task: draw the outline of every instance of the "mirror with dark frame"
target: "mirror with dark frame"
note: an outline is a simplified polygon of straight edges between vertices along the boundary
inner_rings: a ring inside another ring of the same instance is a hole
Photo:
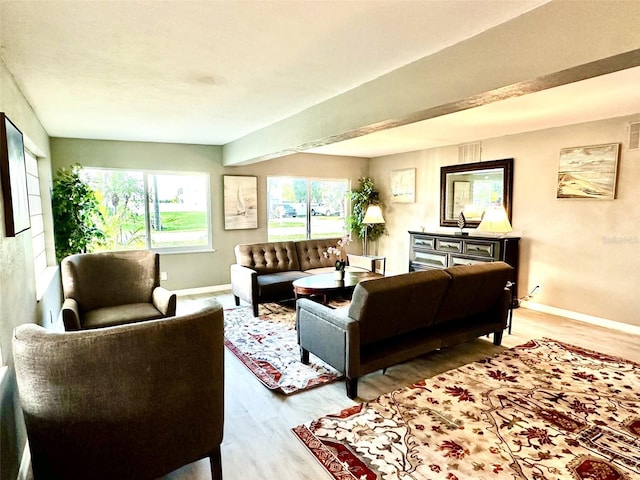
[[[440,226],[455,227],[459,226],[460,212],[464,213],[465,227],[474,228],[478,226],[486,209],[491,206],[498,205],[504,206],[507,216],[511,222],[513,158],[466,164],[461,164],[441,167]]]

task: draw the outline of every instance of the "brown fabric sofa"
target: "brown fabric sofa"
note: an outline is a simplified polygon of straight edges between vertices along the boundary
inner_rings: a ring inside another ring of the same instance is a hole
[[[159,254],[149,250],[133,250],[127,251],[101,252],[71,255],[61,261],[61,271],[64,299],[62,314],[65,330],[73,330],[97,328],[166,317],[176,315],[176,294],[160,286]]]
[[[242,300],[252,305],[254,316],[258,316],[258,307],[259,303],[288,299],[293,297],[293,290],[292,283],[297,279],[315,273],[326,273],[335,269],[336,256],[325,258],[323,254],[330,247],[335,247],[340,238],[329,238],[294,241],[253,243],[236,245],[234,249],[237,263],[230,266],[231,283],[236,305]]]
[[[513,268],[504,262],[495,262],[410,273],[370,280],[356,285],[350,306],[339,309],[333,309],[307,299],[297,300],[297,333],[303,363],[308,363],[311,352],[346,376],[347,394],[350,398],[356,398],[358,378],[365,374],[408,360],[437,349],[465,342],[490,333],[494,333],[494,344],[500,345],[507,318],[512,293],[506,286]]]
[[[166,475],[170,478],[190,478],[186,471],[195,468],[202,470],[200,459],[209,458],[211,479],[222,479],[220,447],[223,437],[224,411],[224,342],[222,305],[216,301],[196,312],[174,317],[103,328],[68,332],[54,332],[33,324],[23,324],[13,331],[13,356],[20,401],[24,415],[30,452],[33,479],[135,479],[146,480]]]

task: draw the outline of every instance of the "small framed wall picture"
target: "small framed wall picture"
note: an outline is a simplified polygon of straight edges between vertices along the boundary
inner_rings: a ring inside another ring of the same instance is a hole
[[[250,229],[258,228],[257,213],[257,176],[245,176],[223,175],[223,182],[224,226],[225,230]]]
[[[30,228],[30,217],[28,201],[27,182],[23,135],[19,129],[6,117],[4,113],[0,113],[0,172],[3,195],[6,237],[13,237]]]
[[[415,203],[415,190],[416,168],[408,168],[406,169],[393,170],[391,173],[391,187],[392,203]]]

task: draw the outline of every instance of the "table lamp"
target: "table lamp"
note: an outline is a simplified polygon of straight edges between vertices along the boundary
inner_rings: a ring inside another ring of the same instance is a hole
[[[368,254],[368,226],[374,224],[381,224],[385,223],[380,206],[373,204],[368,205],[368,206],[362,223],[366,225],[365,231],[364,248],[364,255],[367,256]]]
[[[477,231],[498,234],[502,236],[507,233],[513,231],[505,210],[503,206],[490,206],[485,212],[481,222],[477,227]]]

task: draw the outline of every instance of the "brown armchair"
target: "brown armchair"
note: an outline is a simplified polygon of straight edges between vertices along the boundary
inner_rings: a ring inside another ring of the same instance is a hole
[[[174,316],[176,311],[176,295],[160,285],[159,254],[148,250],[104,252],[70,255],[61,261],[61,271],[64,299],[62,314],[65,330],[74,330],[96,328]]]
[[[203,464],[199,460],[209,456],[213,480],[222,479],[220,448],[223,435],[224,391],[223,310],[218,302],[195,313],[164,319],[90,330],[54,333],[34,324],[24,324],[14,330],[13,353],[19,396],[25,420],[34,479],[150,479],[169,474],[176,479],[176,473]]]

